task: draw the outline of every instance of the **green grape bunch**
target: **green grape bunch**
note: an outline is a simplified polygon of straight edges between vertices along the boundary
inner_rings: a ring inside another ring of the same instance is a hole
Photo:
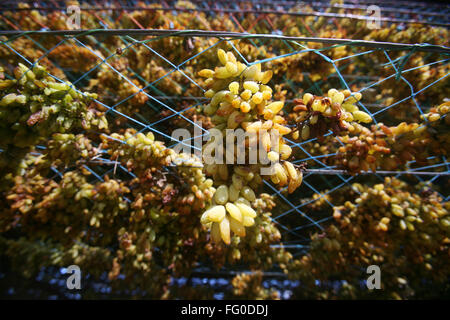
[[[51,77],[42,66],[36,65],[30,69],[20,63],[14,70],[14,78],[0,80],[0,132],[2,136],[0,147],[5,148],[12,146],[22,148],[32,146],[45,137],[49,137],[54,133],[62,133],[93,129],[106,129],[108,125],[106,118],[95,106],[92,100],[98,96],[92,94],[79,92],[69,83],[60,83]]]

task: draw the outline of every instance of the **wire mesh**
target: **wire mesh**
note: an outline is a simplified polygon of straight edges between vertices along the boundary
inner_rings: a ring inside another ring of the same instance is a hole
[[[331,87],[361,92],[365,98],[360,103],[360,108],[369,114],[375,123],[397,124],[405,113],[416,119],[438,103],[435,96],[438,90],[449,96],[449,50],[446,38],[438,44],[410,44],[364,40],[347,33],[348,39],[331,39],[310,28],[304,19],[308,17],[328,17],[327,24],[341,29],[341,20],[350,18],[364,21],[368,18],[361,15],[366,8],[363,1],[348,5],[331,4],[320,1],[300,3],[311,7],[312,11],[298,11],[299,5],[296,1],[241,1],[237,2],[213,1],[193,1],[195,8],[179,8],[174,1],[164,1],[159,9],[149,7],[155,2],[144,1],[137,12],[135,2],[111,2],[109,7],[95,1],[85,1],[83,9],[90,14],[85,22],[93,29],[88,31],[62,31],[52,32],[50,27],[29,13],[32,7],[44,15],[47,11],[62,10],[66,5],[59,1],[30,2],[30,7],[17,8],[17,3],[5,1],[0,6],[2,23],[0,63],[9,65],[20,62],[32,67],[38,63],[47,66],[50,76],[62,83],[69,82],[79,92],[90,86],[95,89],[95,79],[103,72],[132,88],[128,92],[119,94],[113,90],[101,92],[95,102],[104,108],[109,117],[140,132],[153,132],[157,138],[172,147],[181,142],[172,138],[170,134],[176,124],[193,129],[196,125],[191,112],[208,100],[202,96],[205,90],[198,80],[195,66],[214,59],[217,48],[226,47],[234,51],[239,60],[249,66],[259,63],[276,71],[286,60],[300,57],[296,62],[309,61],[298,74],[290,74],[287,69],[280,71],[276,78],[287,92],[285,97],[287,104],[307,91],[320,96]],[[335,166],[336,151],[317,152],[314,147],[318,140],[314,138],[303,142],[288,141],[296,156],[294,163],[308,162],[308,166],[302,186],[293,194],[287,195],[286,188],[278,189],[270,182],[265,181],[264,191],[277,197],[277,207],[272,219],[282,231],[284,246],[298,256],[308,251],[309,233],[324,231],[323,225],[331,219],[334,206],[330,197],[357,182],[382,182],[385,176],[394,176],[433,187],[447,202],[449,198],[448,186],[449,162],[445,157],[434,157],[427,166],[408,161],[405,171],[380,170],[351,175]],[[421,23],[448,27],[449,6],[433,4],[416,3],[400,4],[382,1],[381,12],[389,15],[382,22]],[[92,179],[103,181],[106,175],[129,179],[135,175],[105,153],[85,162],[84,167],[92,173]],[[304,32],[303,36],[285,34],[285,30],[279,28],[287,15],[295,17]],[[204,17],[206,12],[229,21],[234,30],[209,31],[213,25]],[[169,15],[160,25],[165,29],[147,30],[155,20],[164,16],[171,11],[174,17],[186,12],[193,14],[172,22]],[[416,82],[420,74],[426,72],[439,75]],[[329,205],[316,212],[310,208],[319,201]],[[135,111],[129,106],[140,98],[142,106]],[[140,55],[152,68],[148,69],[137,61]],[[54,177],[61,176],[66,172],[53,167]],[[397,96],[387,89],[395,87],[404,95]],[[34,26],[34,31],[23,31],[23,24]],[[70,58],[82,51],[82,55],[71,63]],[[120,24],[136,30],[115,29]],[[34,152],[39,153],[45,146],[38,146]],[[29,17],[28,21],[19,21],[25,14]],[[336,145],[343,144],[337,138]]]
[[[117,1],[106,2],[92,1],[81,1],[84,5],[83,9],[92,12],[102,25],[106,22],[100,17],[106,13],[117,19],[122,19],[130,16],[129,12],[134,11],[155,11],[155,10],[175,12],[191,12],[198,16],[199,13],[206,13],[212,16],[219,14],[228,14],[235,22],[237,27],[242,31],[252,32],[251,30],[262,22],[270,24],[270,16],[285,15],[293,17],[324,17],[331,18],[333,22],[339,24],[341,19],[350,19],[366,21],[372,19],[367,14],[367,7],[370,2],[359,2],[352,4],[331,3],[327,1],[238,1],[234,2],[224,1],[191,1],[189,5],[181,5],[176,1],[150,1],[129,1],[125,2]],[[391,23],[417,23],[449,27],[448,15],[450,6],[434,3],[426,5],[419,2],[400,2],[393,3],[384,2],[379,6],[382,16],[381,21]],[[37,2],[29,1],[31,7],[42,12],[65,10],[65,1],[48,0]],[[31,9],[26,7],[19,7],[17,2],[11,1],[5,1],[0,5],[0,9],[10,11],[20,10],[25,12]],[[239,22],[249,13],[255,15],[254,25],[244,30]],[[138,28],[147,28],[150,26],[144,26],[134,19],[134,22]]]

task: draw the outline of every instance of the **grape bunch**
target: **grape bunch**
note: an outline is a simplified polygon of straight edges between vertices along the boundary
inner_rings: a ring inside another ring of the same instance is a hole
[[[31,146],[44,137],[48,137],[55,133],[63,133],[75,130],[96,128],[101,129],[107,128],[107,121],[103,114],[95,108],[95,103],[91,102],[97,95],[77,92],[70,84],[58,82],[48,75],[43,67],[36,65],[30,69],[20,63],[14,70],[14,79],[8,79],[0,80],[1,95],[0,104],[0,114],[1,124],[0,131],[3,137],[1,146],[14,145],[18,147],[24,147]]]
[[[141,192],[148,188],[145,193],[138,195],[141,199],[136,207],[144,212],[146,204],[150,205],[152,201],[161,201],[168,208],[172,208],[183,214],[188,214],[194,211],[203,209],[213,196],[214,190],[212,180],[205,177],[202,171],[202,164],[196,157],[182,153],[177,153],[172,149],[166,147],[162,142],[155,140],[153,133],[138,133],[133,129],[127,129],[124,134],[114,133],[110,136],[103,135],[100,147],[108,151],[111,160],[120,163],[130,171],[134,173],[137,177],[133,184],[138,184],[132,189],[137,192]],[[151,190],[154,196],[144,196]]]
[[[447,156],[450,151],[447,143],[450,138],[448,130],[448,114],[450,109],[447,101],[436,107],[431,108],[430,111],[422,116],[422,121],[418,123],[409,123],[403,122],[396,126],[389,127],[381,123],[373,125],[369,128],[356,124],[353,131],[339,138],[344,145],[338,148],[338,153],[335,159],[337,165],[351,173],[355,173],[371,170],[375,172],[377,168],[381,168],[385,170],[397,170],[403,168],[407,162],[415,160],[417,166],[424,166],[430,164],[433,159],[429,159],[429,154]]]
[[[333,221],[322,234],[313,234],[309,253],[290,265],[290,275],[300,280],[306,285],[301,287],[296,294],[300,298],[307,292],[316,298],[338,298],[373,297],[395,299],[412,297],[416,294],[424,294],[423,278],[428,280],[433,286],[442,287],[447,283],[449,274],[448,268],[443,267],[449,263],[449,241],[450,229],[449,202],[442,199],[437,193],[422,185],[413,186],[394,178],[386,177],[384,182],[370,186],[354,183],[351,187],[359,193],[348,191],[345,203],[334,207]],[[366,268],[371,265],[378,265],[382,271],[381,284],[382,290],[368,290],[360,286],[360,281],[367,278]],[[332,290],[327,286],[331,286],[337,274],[343,285]],[[315,280],[321,281],[321,288],[317,288]]]
[[[66,69],[70,69],[71,71],[76,73],[80,72],[84,73],[89,71],[99,64],[104,57],[102,56],[101,52],[96,51],[88,46],[84,47],[82,46],[78,46],[74,43],[67,43],[58,46],[52,50],[49,54],[50,59],[58,61],[59,67]]]
[[[271,101],[273,90],[267,84],[274,73],[270,70],[262,72],[260,63],[247,67],[236,59],[233,53],[218,49],[217,54],[222,66],[218,66],[214,69],[204,69],[199,72],[199,76],[207,78],[205,84],[208,89],[205,93],[206,97],[212,99],[203,108],[203,112],[211,117],[215,129],[227,134],[227,129],[246,131],[249,136],[244,143],[245,160],[250,157],[249,153],[255,145],[261,146],[267,159],[273,164],[270,169],[270,178],[272,182],[281,186],[288,186],[289,192],[293,192],[302,182],[302,172],[287,160],[291,154],[292,150],[286,143],[282,136],[291,133],[291,128],[284,125],[287,121],[279,114],[284,105],[283,101]],[[262,164],[255,164],[244,166],[236,165],[238,153],[233,151],[232,165],[214,163],[205,165],[206,173],[212,175],[215,181],[224,181],[218,187],[214,195],[212,206],[202,216],[202,223],[211,228],[211,235],[214,241],[222,240],[227,244],[231,244],[230,231],[240,237],[245,237],[245,227],[253,226],[256,213],[251,204],[256,198],[255,191],[262,183],[262,178],[258,171],[262,168]],[[204,150],[214,147],[226,140],[222,137],[217,139],[212,139],[204,146]],[[276,138],[271,137],[269,130],[275,130],[278,134]],[[229,174],[229,168],[233,168],[233,173]],[[237,149],[234,144],[234,139],[232,149]],[[232,150],[226,150],[226,154]],[[262,157],[260,152],[259,159]]]
[[[50,163],[56,167],[73,165],[73,164],[83,160],[86,161],[95,157],[99,154],[100,150],[94,146],[92,141],[83,134],[61,133],[55,133],[47,143],[47,146],[43,153],[51,162]]]
[[[354,123],[358,122],[369,123],[373,121],[370,115],[360,110],[355,104],[362,99],[362,95],[358,92],[352,93],[348,90],[339,91],[335,89],[330,89],[325,97],[321,97],[315,96],[309,93],[304,94],[302,99],[295,99],[294,102],[293,112],[289,114],[289,120],[298,128],[292,132],[292,137],[296,140],[300,138],[305,141],[314,138],[320,138],[330,130],[337,136],[343,131],[349,131],[351,132],[355,130]]]
[[[79,132],[92,129],[104,130],[108,129],[108,123],[103,113],[98,109],[93,101],[98,96],[94,94],[78,92],[70,83],[62,83],[58,82],[48,74],[45,68],[37,64],[30,68],[20,63],[13,71],[14,76],[9,79],[2,76],[0,82],[0,132],[2,136],[0,147],[3,151],[0,155],[0,170],[7,172],[15,172],[21,160],[32,147],[57,133]],[[2,69],[0,73],[4,74]]]
[[[253,299],[262,300],[266,299],[275,300],[280,300],[279,292],[272,288],[267,289],[262,285],[263,278],[263,274],[261,271],[257,271],[253,273],[242,273],[237,275],[232,279],[231,283],[233,287],[233,296],[242,299]]]

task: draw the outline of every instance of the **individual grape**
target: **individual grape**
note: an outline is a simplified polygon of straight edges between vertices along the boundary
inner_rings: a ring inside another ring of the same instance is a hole
[[[202,77],[208,78],[212,78],[214,75],[214,71],[210,69],[202,69],[202,70],[198,72],[198,75]]]
[[[251,109],[251,107],[249,103],[244,101],[245,102],[241,102],[240,106],[240,110],[244,113],[248,113]]]
[[[243,203],[237,202],[234,204],[239,208],[241,212],[244,217],[249,216],[247,217],[255,218],[257,214],[256,213],[251,207]]]
[[[232,183],[234,187],[238,190],[241,190],[245,183],[242,177],[236,174],[233,174],[232,177]]]
[[[216,222],[220,222],[225,218],[226,214],[224,206],[220,205],[216,205],[206,211],[207,212],[206,217],[209,221]]]
[[[281,158],[282,160],[286,160],[291,156],[292,152],[292,148],[286,144],[282,144],[280,147],[280,152]]]
[[[264,116],[264,120],[265,118],[266,120],[270,119],[280,111],[283,107],[284,103],[280,101],[276,101],[278,102],[273,102],[266,106],[263,112]]]
[[[214,195],[214,198],[216,203],[221,205],[225,205],[227,202],[229,197],[228,196],[228,188],[226,185],[222,185],[218,187]]]
[[[225,66],[227,70],[229,73],[230,74],[236,74],[238,72],[238,68],[236,64],[232,62],[227,62]]]
[[[249,89],[245,89],[240,95],[241,98],[246,101],[250,100],[251,96],[252,98],[252,93]]]
[[[352,113],[355,120],[366,123],[368,123],[372,122],[372,118],[367,113],[357,110],[359,111],[355,111]]]
[[[239,222],[242,222],[242,214],[240,210],[237,206],[230,202],[229,201],[226,205],[226,209],[227,211],[233,219]]]
[[[213,223],[211,229],[211,236],[212,240],[216,243],[220,243],[220,242],[222,238],[220,227],[219,223]]]
[[[227,217],[225,217],[220,223],[220,231],[221,237],[225,244],[229,245],[231,243],[230,236],[230,225],[229,221]]]
[[[260,88],[257,82],[253,81],[244,81],[243,86],[246,90],[250,91],[250,94],[256,94],[259,90]],[[244,90],[244,92],[248,92],[246,91]],[[247,100],[249,99],[244,99]]]
[[[244,198],[251,202],[255,201],[256,197],[255,193],[254,192],[250,187],[246,186],[245,186],[241,189],[240,193]]]
[[[230,92],[236,95],[238,94],[239,90],[239,83],[235,81],[229,84],[229,88]]]
[[[254,218],[253,218],[249,216],[245,216],[244,215],[242,224],[246,227],[250,227],[254,225],[255,223],[255,222]]]
[[[229,221],[230,227],[233,232],[234,233],[240,237],[245,237],[246,233],[245,231],[245,227],[242,223],[242,222],[237,220],[233,218],[230,218]]]
[[[253,103],[258,104],[262,103],[264,99],[263,94],[260,92],[256,92],[252,97],[251,99]]]
[[[268,156],[269,160],[273,162],[277,162],[279,159],[279,154],[273,151],[270,151],[268,154]]]
[[[239,198],[240,190],[236,188],[237,187],[233,184],[232,183],[229,187],[229,200],[234,202],[235,201]]]
[[[218,57],[220,61],[223,65],[226,65],[227,61],[228,63],[228,58],[226,53],[223,49],[219,49],[217,52]]]
[[[244,70],[243,77],[246,79],[255,79],[261,71],[261,65],[259,64],[255,64],[251,66]]]

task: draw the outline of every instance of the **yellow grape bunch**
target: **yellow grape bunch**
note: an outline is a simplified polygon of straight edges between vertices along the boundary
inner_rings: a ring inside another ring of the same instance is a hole
[[[254,225],[257,213],[252,207],[252,203],[256,198],[255,190],[264,182],[262,176],[268,176],[273,183],[281,187],[287,186],[290,193],[294,192],[301,184],[303,177],[302,171],[287,160],[291,154],[292,150],[283,137],[291,132],[284,117],[279,114],[285,104],[281,101],[271,101],[273,89],[266,84],[271,80],[273,74],[271,70],[261,72],[261,64],[254,64],[247,66],[237,60],[233,53],[219,49],[217,54],[222,66],[218,66],[214,69],[204,69],[199,72],[199,76],[206,78],[205,85],[208,89],[205,93],[206,97],[212,99],[202,108],[203,114],[210,116],[215,129],[222,131],[222,138],[211,140],[204,146],[204,150],[227,140],[230,129],[236,131],[240,129],[246,136],[241,145],[233,137],[231,149],[228,143],[225,153],[232,151],[232,162],[224,163],[209,163],[205,165],[205,171],[219,185],[214,195],[212,206],[203,214],[201,219],[202,223],[211,229],[211,238],[217,242],[223,241],[227,244],[231,244],[231,231],[239,237],[245,237],[245,227],[249,227]],[[238,161],[238,152],[233,152],[243,146],[245,157],[249,159],[255,145],[260,147],[257,163],[243,164]],[[268,160],[263,163],[263,158]]]
[[[217,203],[204,212],[201,218],[201,223],[211,228],[211,237],[214,242],[220,242],[221,239],[227,244],[231,243],[230,233],[231,231],[236,235],[240,237],[245,237],[245,227],[249,227],[254,225],[257,214],[255,210],[251,206],[249,199],[251,196],[255,201],[255,195],[252,189],[247,187],[247,198],[240,197],[234,202],[229,201],[229,188],[225,185],[221,185],[217,189],[214,195],[214,202]]]
[[[342,131],[347,131],[351,132],[355,131],[355,123],[358,122],[368,123],[372,122],[371,116],[365,112],[360,110],[356,104],[363,97],[360,92],[352,92],[348,90],[339,91],[333,88],[328,91],[327,95],[323,97],[315,96],[309,93],[305,93],[302,99],[294,99],[295,105],[292,112],[289,116],[289,120],[297,125],[297,129],[293,131],[292,136],[295,140],[299,139],[306,140],[322,136],[331,130],[337,135]]]

